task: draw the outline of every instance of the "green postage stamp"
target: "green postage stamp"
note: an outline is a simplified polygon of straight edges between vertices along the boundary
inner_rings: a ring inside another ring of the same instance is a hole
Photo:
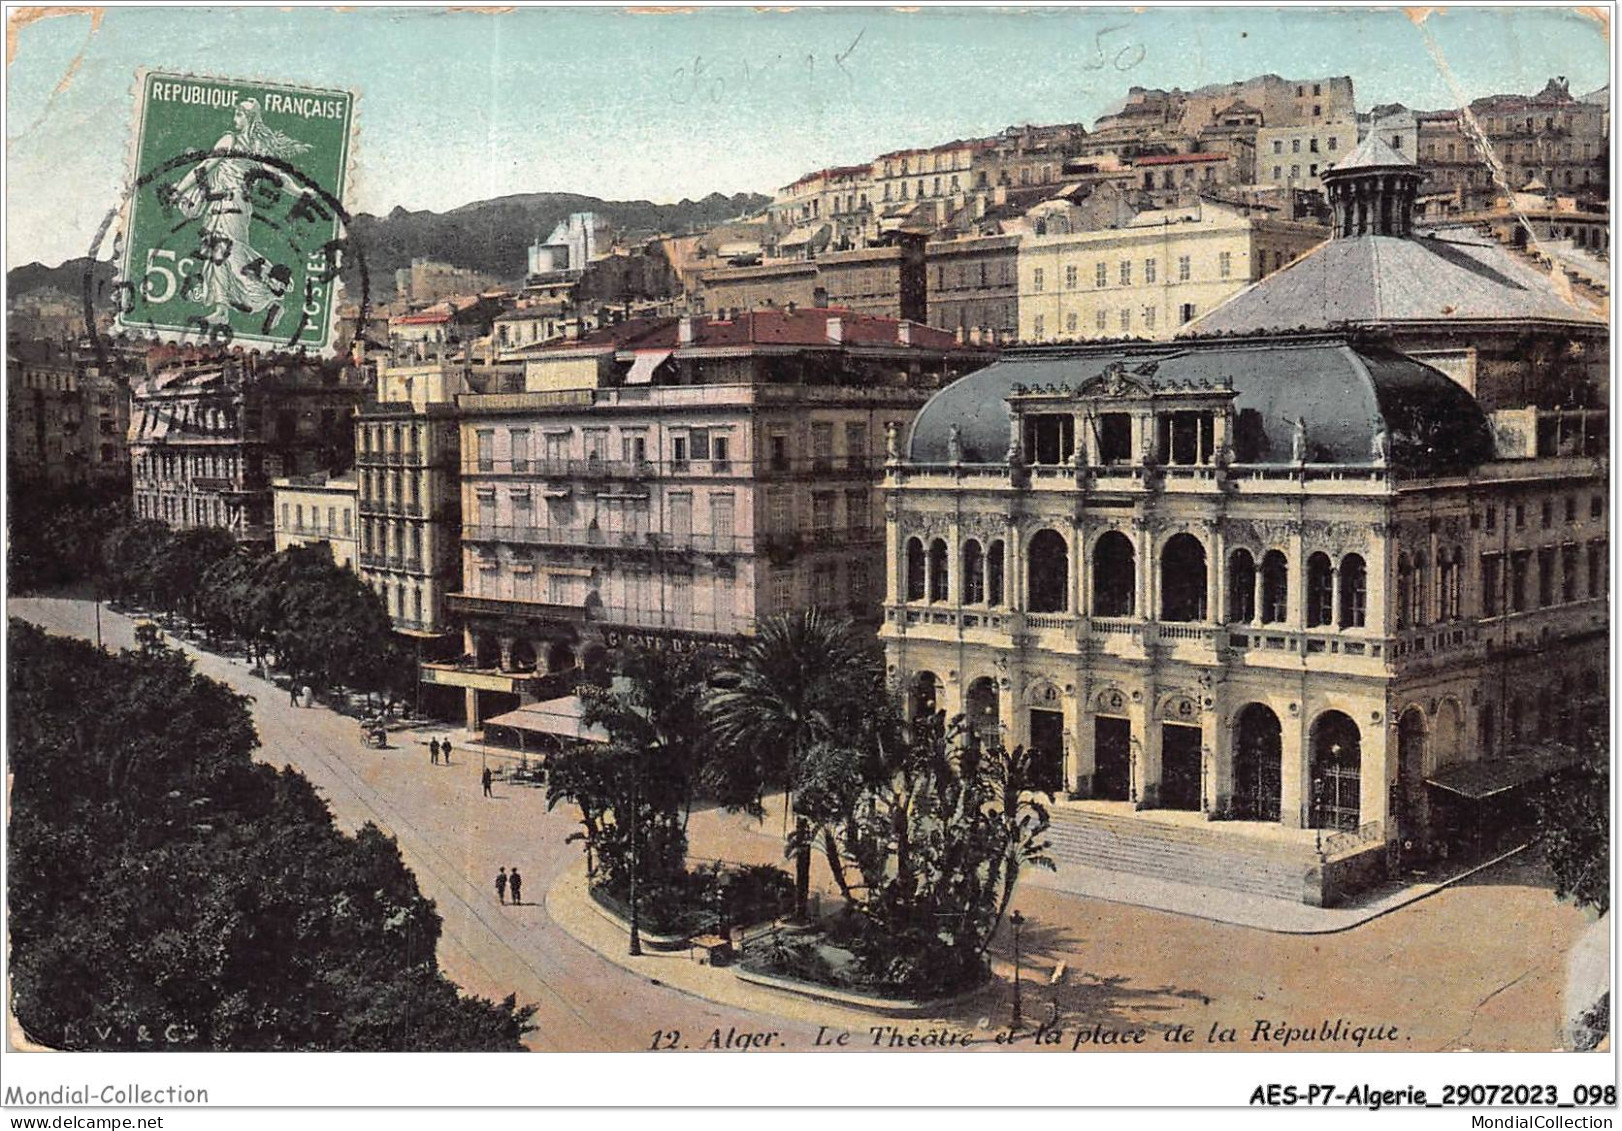
[[[347,240],[343,201],[355,98],[350,92],[149,71],[139,77],[134,150],[134,186],[129,199],[116,297],[118,330],[157,339],[319,353],[331,349]]]

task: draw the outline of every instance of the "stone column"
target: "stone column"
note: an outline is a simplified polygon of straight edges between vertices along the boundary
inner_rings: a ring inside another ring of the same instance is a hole
[[[1138,617],[1147,620],[1158,619],[1158,588],[1153,558],[1154,532],[1146,526],[1137,546],[1138,581],[1135,612]]]
[[[1092,780],[1096,767],[1096,755],[1089,703],[1092,682],[1077,672],[1077,690],[1066,705],[1068,744],[1066,772],[1068,782],[1072,790],[1081,797],[1093,796]]]
[[[1288,549],[1287,576],[1288,594],[1287,613],[1284,624],[1290,631],[1301,632],[1305,628],[1306,587],[1307,569],[1300,526],[1299,522],[1291,522],[1287,541]]]
[[[1332,559],[1331,570],[1331,606],[1329,610],[1328,626],[1338,628],[1340,623],[1341,595],[1341,572],[1338,560]]]
[[[1226,585],[1226,556],[1220,529],[1214,525],[1209,528],[1208,569],[1207,591],[1208,595],[1206,621],[1219,626],[1225,622],[1223,603]]]
[[[1004,576],[1005,606],[1012,611],[1023,611],[1025,607],[1024,553],[1018,524],[1010,521],[1005,528],[1004,539],[1005,547]]]
[[[1085,548],[1085,531],[1082,523],[1073,518],[1069,526],[1069,547],[1070,567],[1068,580],[1069,592],[1068,612],[1080,616],[1087,610],[1085,599],[1087,579],[1087,562]]]
[[[1309,825],[1309,808],[1311,801],[1307,723],[1303,712],[1298,711],[1293,717],[1287,708],[1278,712],[1281,725],[1281,823],[1288,828],[1303,828]]]
[[[1155,714],[1154,701],[1159,689],[1150,679],[1143,689],[1143,701],[1132,710],[1134,737],[1140,738],[1141,760],[1137,767],[1137,777],[1140,809],[1158,807],[1160,800],[1160,785],[1162,777],[1162,736],[1160,723]]]

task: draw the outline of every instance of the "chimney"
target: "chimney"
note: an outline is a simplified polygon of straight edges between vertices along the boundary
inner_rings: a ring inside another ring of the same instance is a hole
[[[835,315],[827,318],[826,323],[826,335],[828,343],[836,345],[843,344],[843,328],[841,316]]]
[[[1007,204],[1007,185],[1004,183],[1000,183],[993,189],[993,203],[1000,206]]]
[[[692,344],[694,339],[694,329],[693,320],[690,315],[683,315],[678,319],[677,334],[677,341],[679,346],[688,346]]]
[[[960,323],[954,334],[955,341],[957,345],[962,346],[965,342],[965,333],[964,326]]]
[[[971,327],[970,334],[970,342],[974,345],[979,346],[982,342],[982,331],[980,326]]]
[[[897,339],[899,344],[906,346],[911,346],[910,321],[903,319],[898,321],[897,326]]]

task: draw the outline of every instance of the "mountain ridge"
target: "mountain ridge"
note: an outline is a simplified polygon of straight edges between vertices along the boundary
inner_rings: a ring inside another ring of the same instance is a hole
[[[394,270],[409,267],[413,258],[431,259],[478,272],[512,285],[521,282],[527,267],[527,248],[572,212],[593,211],[606,218],[613,230],[639,236],[710,226],[764,208],[772,198],[759,193],[710,194],[696,201],[689,198],[665,205],[646,200],[611,201],[575,192],[518,193],[465,204],[446,211],[408,210],[399,205],[382,216],[358,212],[353,218],[352,235],[365,256],[372,301],[383,301],[394,295]],[[82,256],[52,267],[35,261],[7,271],[8,292],[13,299],[42,290],[56,290],[69,295],[81,295],[87,258]],[[103,263],[96,270],[110,278],[111,266]],[[359,279],[345,279],[353,287]]]

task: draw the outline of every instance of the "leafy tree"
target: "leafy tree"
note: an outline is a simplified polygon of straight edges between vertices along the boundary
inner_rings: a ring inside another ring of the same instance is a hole
[[[164,560],[172,551],[174,535],[168,525],[155,519],[140,519],[109,532],[103,547],[103,575],[105,592],[112,598],[133,601],[148,605],[157,605],[157,576]]]
[[[1608,911],[1610,898],[1610,773],[1608,731],[1601,716],[1582,735],[1577,763],[1558,774],[1534,802],[1540,843],[1555,876],[1557,898],[1569,898],[1577,907],[1593,907],[1600,915]]]
[[[639,882],[653,889],[680,885],[685,873],[686,823],[697,780],[702,747],[702,702],[711,664],[702,653],[678,654],[631,646],[622,653],[619,673],[606,685],[587,683],[580,686],[586,724],[604,727],[610,738],[606,743],[581,742],[549,760],[548,803],[573,802],[580,809],[583,832],[579,834],[611,893],[622,897],[628,890],[633,869]]]
[[[706,717],[718,751],[707,780],[723,804],[761,815],[765,793],[780,788],[796,820],[789,844],[795,857],[796,913],[803,919],[807,913],[811,846],[820,832],[835,879],[844,885],[839,853],[832,844],[831,824],[848,811],[860,772],[858,736],[871,730],[871,710],[885,699],[882,658],[875,644],[858,636],[851,622],[814,610],[767,618],[737,656],[716,675],[717,690],[707,700]]]
[[[868,786],[844,840],[863,879],[856,909],[865,922],[856,944],[857,955],[868,975],[881,984],[927,994],[958,986],[983,977],[986,951],[1009,905],[1023,868],[1054,868],[1044,837],[1050,818],[1035,789],[1038,771],[1035,758],[1022,748],[982,747],[960,717],[949,726],[937,718],[916,723],[910,739],[886,757],[886,775]]]
[[[193,622],[198,621],[204,579],[214,565],[231,557],[237,545],[229,531],[213,527],[194,527],[174,533],[161,554],[148,563],[146,571],[153,601],[159,608],[176,613]]]
[[[146,1049],[160,1032],[197,1049],[518,1049],[534,1009],[462,996],[434,964],[441,920],[402,862],[394,842],[370,825],[352,838],[337,830],[324,803],[301,775],[251,762],[255,737],[243,697],[195,673],[184,656],[162,647],[113,655],[12,621],[7,659],[14,724],[11,731],[10,935],[15,1013],[33,1038],[67,1049]]]
[[[13,465],[7,478],[9,584],[14,592],[56,589],[85,582],[99,574],[101,543],[109,531],[133,522],[130,482],[127,478],[66,485],[52,483]]]

